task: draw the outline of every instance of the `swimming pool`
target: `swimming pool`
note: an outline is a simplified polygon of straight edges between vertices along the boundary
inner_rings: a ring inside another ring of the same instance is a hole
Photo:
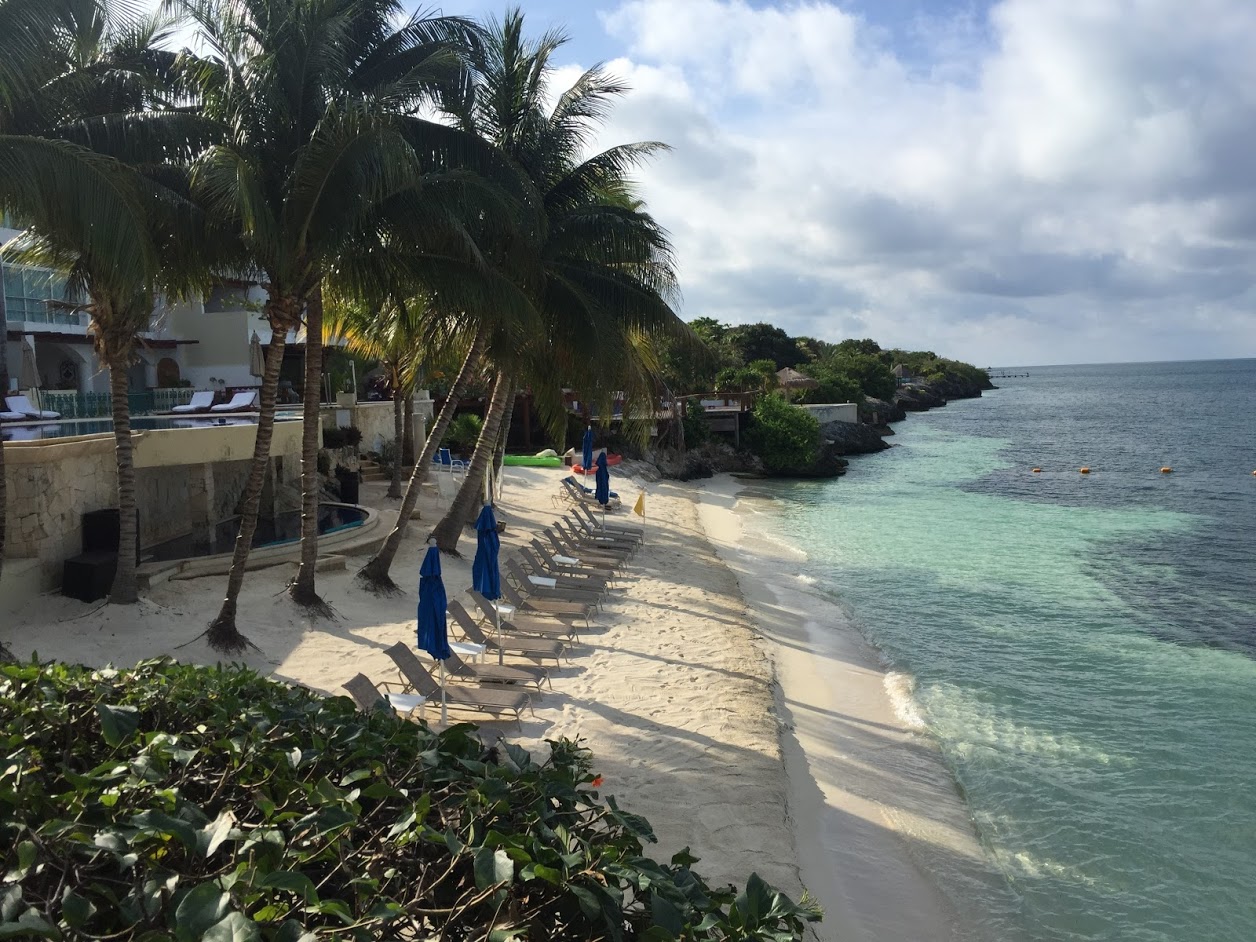
[[[240,524],[240,516],[235,516],[222,521],[205,533],[196,535],[188,534],[142,549],[140,562],[170,562],[217,555],[232,552]],[[256,549],[298,542],[301,535],[301,511],[290,511],[278,514],[272,518],[259,518],[251,546]],[[353,505],[333,503],[319,504],[318,517],[318,532],[322,536],[362,526],[368,515],[366,510]]]
[[[113,422],[108,419],[70,419],[45,422],[15,423],[0,424],[0,441],[34,441],[83,437],[113,432]],[[258,418],[255,414],[189,417],[131,417],[131,427],[133,431],[156,431],[180,429],[211,428],[238,425],[256,425]],[[275,419],[280,422],[300,420],[299,414],[278,414]]]

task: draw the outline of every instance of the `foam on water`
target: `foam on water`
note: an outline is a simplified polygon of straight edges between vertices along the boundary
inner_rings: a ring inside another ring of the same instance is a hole
[[[1256,792],[1256,589],[1250,576],[1256,539],[1256,453],[1256,361],[1041,370],[980,400],[956,403],[900,425],[893,450],[856,461],[841,481],[755,486],[774,501],[757,501],[756,537],[807,548],[806,586],[838,603],[892,665],[885,686],[903,723],[935,737],[966,800],[990,861],[1017,895],[1018,911],[996,917],[1005,934],[1045,940],[1247,941],[1256,927]],[[1098,469],[1088,479],[1075,472],[1082,463]]]

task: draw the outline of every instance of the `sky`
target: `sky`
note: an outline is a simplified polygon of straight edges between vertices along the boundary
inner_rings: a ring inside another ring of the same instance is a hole
[[[597,146],[640,140],[665,141],[672,149],[638,172],[642,196],[675,240],[683,293],[680,314],[737,323],[763,320],[825,340],[871,336],[883,345],[926,349],[986,366],[1256,356],[1256,39],[1256,2],[1245,0],[1005,0],[998,2],[883,0],[766,3],[741,0],[541,0],[523,5],[531,33],[564,25],[571,36],[554,79],[556,92],[599,61],[629,84]],[[443,12],[500,16],[501,3],[450,0]]]

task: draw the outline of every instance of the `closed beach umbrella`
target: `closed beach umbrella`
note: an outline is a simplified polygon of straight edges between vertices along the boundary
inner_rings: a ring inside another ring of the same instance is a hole
[[[417,642],[419,647],[440,663],[441,705],[441,722],[445,724],[447,717],[443,668],[444,660],[452,654],[448,641],[446,614],[447,598],[441,575],[439,552],[436,546],[430,546],[421,566],[419,579],[418,624]]]
[[[265,365],[264,356],[260,339],[256,331],[254,331],[251,338],[249,355],[250,363],[250,372],[253,377],[263,377],[265,370]]]
[[[477,547],[473,562],[473,588],[489,601],[497,601],[501,596],[499,562],[500,541],[497,530],[497,523],[492,507],[489,503],[485,503],[477,519],[475,526],[477,533]],[[501,644],[500,615],[494,606],[494,618],[498,644],[499,664],[504,662],[504,654]]]
[[[588,426],[583,436],[582,455],[582,466],[583,472],[586,476],[593,464],[593,435],[591,426]]]
[[[603,527],[604,529],[605,511],[610,499],[609,474],[606,456],[604,452],[598,455],[596,463],[595,488],[595,498],[603,506]]]
[[[40,384],[36,355],[33,338],[28,335],[23,335],[21,346],[20,387],[34,391],[36,400],[35,405],[36,410],[41,408],[37,391]]]

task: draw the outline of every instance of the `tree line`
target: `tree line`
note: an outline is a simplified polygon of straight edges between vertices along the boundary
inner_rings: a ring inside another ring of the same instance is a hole
[[[954,379],[980,385],[988,383],[987,372],[964,362],[941,357],[931,351],[884,349],[873,339],[845,339],[835,344],[807,336],[792,336],[781,328],[766,322],[730,326],[708,316],[688,322],[701,344],[663,342],[662,377],[676,395],[710,392],[731,393],[784,391],[792,401],[805,403],[862,402],[868,398],[892,400],[900,377],[895,372],[896,366],[903,377],[926,383]],[[791,368],[815,383],[782,391],[778,372]]]
[[[397,525],[358,578],[376,591],[395,591],[389,572],[437,445],[469,383],[491,383],[488,409],[461,490],[431,535],[451,553],[480,496],[489,462],[502,451],[516,389],[531,388],[542,420],[557,430],[564,421],[562,386],[576,386],[588,401],[654,401],[660,344],[679,352],[698,342],[672,309],[679,290],[669,237],[646,209],[630,174],[666,145],[644,141],[592,153],[593,137],[626,86],[598,65],[564,89],[551,88],[554,55],[567,39],[560,30],[529,37],[519,9],[485,22],[405,11],[397,0],[179,0],[147,15],[121,0],[0,0],[0,208],[24,230],[0,261],[55,267],[85,296],[95,348],[110,374],[122,528],[113,603],[135,602],[137,533],[126,372],[158,302],[202,298],[223,277],[254,279],[267,293],[262,312],[271,329],[260,390],[257,435],[224,602],[206,633],[214,649],[233,654],[249,644],[237,627],[238,605],[269,460],[282,355],[294,331],[304,334],[301,560],[289,590],[294,603],[325,611],[316,589],[319,397],[325,336],[378,356],[399,392],[413,388],[427,356],[458,363],[445,400],[407,485]],[[0,448],[0,551],[3,538],[3,452]],[[176,51],[176,39],[191,33],[195,41]]]

